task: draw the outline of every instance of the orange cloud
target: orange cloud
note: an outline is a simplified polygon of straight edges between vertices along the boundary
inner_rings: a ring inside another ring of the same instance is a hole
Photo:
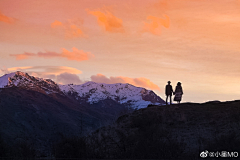
[[[170,20],[168,16],[167,15],[163,15],[165,16],[165,19],[160,18],[158,17],[152,16],[148,16],[147,19],[148,20],[152,22],[144,22],[144,27],[142,31],[144,34],[144,32],[148,32],[153,34],[156,35],[160,35],[161,33],[161,26],[164,26],[165,28],[169,28],[170,24]]]
[[[69,39],[69,38],[86,37],[87,37],[79,27],[78,25],[83,23],[82,21],[78,19],[79,20],[67,20],[70,22],[66,23],[63,23],[59,21],[57,21],[57,20],[52,23],[51,24],[51,28],[54,28],[59,30],[59,32],[64,32],[65,36],[65,38]]]
[[[84,37],[84,35],[81,29],[79,28],[75,25],[72,25],[66,29],[65,30],[65,37],[67,38],[80,37]]]
[[[95,75],[91,76],[91,80],[98,83],[105,83],[109,84],[120,83],[127,83],[140,87],[148,88],[154,90],[160,90],[160,88],[155,84],[148,79],[143,77],[139,78],[132,78],[119,76],[117,77],[112,77],[108,78],[104,75],[100,74]]]
[[[10,17],[8,17],[0,12],[0,21],[11,24],[12,23],[14,23],[14,19]]]
[[[95,56],[89,52],[85,52],[82,50],[78,50],[77,48],[73,47],[72,49],[73,51],[71,52],[63,48],[62,51],[62,52],[61,56],[67,58],[69,60],[73,60],[80,61],[89,60],[87,59],[91,58]]]
[[[56,20],[56,22],[55,20],[52,24],[51,22],[51,27],[54,28],[58,26],[62,26],[63,25],[62,22]]]
[[[105,31],[112,32],[124,32],[124,29],[122,23],[122,19],[118,18],[115,16],[109,11],[105,10],[105,12],[97,11],[91,11],[87,9],[88,14],[90,14],[96,16],[98,21],[99,26],[100,26],[104,27]]]
[[[33,57],[37,57],[50,58],[60,57],[67,58],[69,60],[81,61],[88,60],[90,58],[94,57],[94,55],[89,52],[85,52],[82,50],[78,50],[77,48],[73,47],[72,50],[73,50],[72,52],[67,50],[68,49],[62,48],[62,53],[50,52],[39,52],[35,54],[36,53],[30,53],[26,52],[22,54],[10,54],[10,56],[15,56],[17,60],[21,60],[26,59]]]
[[[28,59],[29,56],[35,56],[35,54],[34,53],[30,53],[26,52],[23,54],[12,54],[9,56],[16,56],[16,59],[19,60]]]

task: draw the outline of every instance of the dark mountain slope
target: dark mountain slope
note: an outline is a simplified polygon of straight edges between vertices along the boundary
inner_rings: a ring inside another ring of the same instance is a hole
[[[5,141],[12,145],[19,141],[29,142],[35,146],[38,150],[50,152],[51,143],[60,139],[64,136],[69,137],[83,135],[96,129],[99,127],[114,121],[125,108],[116,104],[116,102],[105,102],[108,104],[112,103],[111,109],[107,112],[103,109],[98,109],[98,104],[86,106],[80,104],[76,101],[74,101],[63,95],[59,94],[54,94],[54,96],[31,90],[27,90],[17,87],[12,87],[10,88],[6,88],[0,89],[0,134]],[[104,103],[104,101],[100,101],[99,103]]]

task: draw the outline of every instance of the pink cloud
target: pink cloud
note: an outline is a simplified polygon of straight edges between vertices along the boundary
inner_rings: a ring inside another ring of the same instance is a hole
[[[15,67],[9,68],[3,67],[5,68],[0,69],[0,75],[13,72],[20,71],[28,73],[28,74],[36,77],[52,79],[54,81],[61,84],[71,84],[69,83],[78,84],[82,84],[83,82],[79,77],[77,74],[79,74],[83,73],[79,70],[75,68],[63,66],[26,66],[24,67]]]
[[[120,76],[116,77],[112,77],[108,78],[104,75],[100,74],[95,75],[91,76],[91,80],[98,83],[105,83],[109,84],[120,83],[127,83],[140,87],[148,88],[154,90],[160,90],[159,86],[155,84],[148,79],[143,77],[139,78],[132,78]]]
[[[83,73],[79,70],[75,68],[63,66],[26,66],[22,67],[15,67],[4,69],[7,70],[9,72],[21,71],[29,73],[33,73],[40,74],[40,73],[46,75],[59,75],[65,73],[65,72],[73,74],[79,74]]]
[[[65,72],[66,73],[63,73],[59,75],[56,76],[56,82],[62,84],[72,84],[70,83],[75,84],[82,84],[83,82],[84,81],[80,80],[79,76],[78,76],[75,74],[73,74]]]
[[[37,77],[48,79],[52,79],[55,82],[59,84],[65,85],[68,84],[82,84],[83,82],[77,75],[72,73],[66,72],[59,74],[50,74],[39,72],[28,72],[30,76],[31,75]]]
[[[30,58],[35,57],[51,58],[55,58],[59,57],[66,58],[69,60],[78,61],[82,61],[87,60],[94,57],[94,55],[89,52],[85,52],[82,50],[78,50],[77,48],[73,47],[72,50],[73,50],[72,52],[67,50],[68,49],[62,48],[62,53],[50,52],[39,52],[35,54],[36,53],[30,53],[26,52],[22,54],[10,54],[10,56],[12,56],[16,57],[17,60],[21,60]]]

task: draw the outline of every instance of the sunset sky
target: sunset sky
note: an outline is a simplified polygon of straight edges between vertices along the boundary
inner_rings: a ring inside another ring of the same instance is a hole
[[[164,92],[167,81],[171,81],[174,89],[178,81],[182,82],[184,94],[182,102],[203,102],[211,100],[218,100],[222,101],[240,99],[240,0],[111,0],[15,0],[0,0],[0,75],[20,70],[39,77],[50,78],[59,83],[64,84],[70,83],[79,84],[89,81],[108,83],[128,83],[152,90],[165,100]]]

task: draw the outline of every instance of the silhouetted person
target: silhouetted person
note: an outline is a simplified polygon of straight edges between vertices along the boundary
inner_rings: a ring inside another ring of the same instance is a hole
[[[168,86],[167,84],[165,88],[166,100],[166,106],[168,103],[167,104],[168,98],[169,96],[170,99],[170,104],[172,104],[172,98],[171,98],[173,91],[172,86],[169,84],[172,82],[168,81]]]
[[[178,82],[176,87],[175,90],[174,95],[175,93],[174,101],[177,101],[178,103],[179,104],[182,98],[183,92],[182,87],[180,82]]]

